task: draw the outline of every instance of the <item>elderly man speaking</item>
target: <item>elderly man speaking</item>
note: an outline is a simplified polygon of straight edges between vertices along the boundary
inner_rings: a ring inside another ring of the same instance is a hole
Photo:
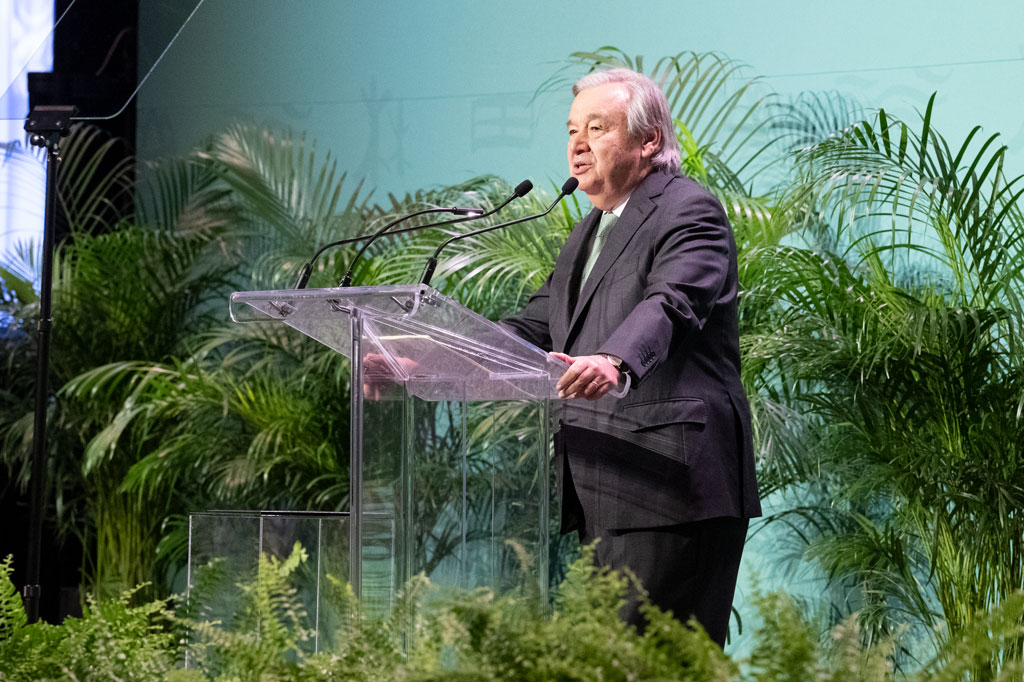
[[[684,621],[693,615],[720,646],[724,642],[748,520],[761,514],[755,475],[748,403],[741,384],[737,312],[737,267],[735,242],[723,208],[714,196],[680,173],[680,152],[666,98],[650,78],[624,68],[591,73],[576,83],[568,121],[568,167],[595,209],[572,230],[549,277],[519,314],[502,321],[522,337],[569,363],[557,386],[564,401],[559,408],[555,446],[562,501],[562,532],[577,531],[582,543],[597,540],[596,561],[616,569],[630,568],[638,577],[653,603]],[[634,596],[623,617],[642,628],[644,624]]]

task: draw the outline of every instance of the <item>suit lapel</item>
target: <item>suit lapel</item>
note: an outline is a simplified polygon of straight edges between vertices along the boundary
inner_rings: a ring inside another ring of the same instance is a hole
[[[578,331],[584,311],[607,272],[621,255],[635,234],[647,220],[656,207],[653,198],[659,196],[672,178],[669,174],[655,172],[649,175],[635,190],[627,203],[622,215],[612,228],[601,252],[571,312],[566,347],[570,345],[573,337]],[[574,273],[582,266],[581,262],[584,257],[583,248],[589,241],[581,237],[582,242],[574,247],[573,259]],[[591,234],[601,213],[595,209],[588,217],[591,223],[586,233],[588,238]],[[567,296],[565,300],[574,300],[576,296]],[[576,277],[569,277],[570,282]]]

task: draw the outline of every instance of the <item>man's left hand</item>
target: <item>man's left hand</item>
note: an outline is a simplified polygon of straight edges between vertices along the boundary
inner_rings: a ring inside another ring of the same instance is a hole
[[[552,352],[551,355],[571,365],[559,380],[556,386],[559,398],[573,398],[580,397],[590,400],[597,400],[616,388],[619,382],[620,372],[605,355],[593,355],[574,357],[562,353]]]

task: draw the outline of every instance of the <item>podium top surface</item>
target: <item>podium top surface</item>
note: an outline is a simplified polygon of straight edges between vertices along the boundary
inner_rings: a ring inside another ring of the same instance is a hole
[[[418,285],[237,292],[231,295],[231,317],[236,322],[272,321],[285,324],[352,359],[358,359],[365,388],[376,388],[386,384],[403,385],[410,394],[428,400],[536,400],[556,398],[555,384],[566,368],[565,364],[519,337],[510,330],[483,317],[428,286]],[[362,334],[357,338],[359,358],[353,358],[353,334]]]

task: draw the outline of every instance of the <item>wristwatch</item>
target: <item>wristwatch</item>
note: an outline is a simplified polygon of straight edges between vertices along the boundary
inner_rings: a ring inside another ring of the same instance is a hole
[[[599,353],[604,357],[622,374],[627,376],[631,376],[629,367],[624,362],[621,358],[610,354]]]
[[[599,353],[604,357],[619,371],[619,385],[623,387],[614,391],[610,391],[611,395],[617,398],[625,396],[631,386],[632,378],[628,367],[621,358],[610,354]]]
[[[601,353],[601,355],[607,359],[613,366],[621,372],[628,372],[628,368],[624,364],[622,359],[616,356],[609,354]]]

